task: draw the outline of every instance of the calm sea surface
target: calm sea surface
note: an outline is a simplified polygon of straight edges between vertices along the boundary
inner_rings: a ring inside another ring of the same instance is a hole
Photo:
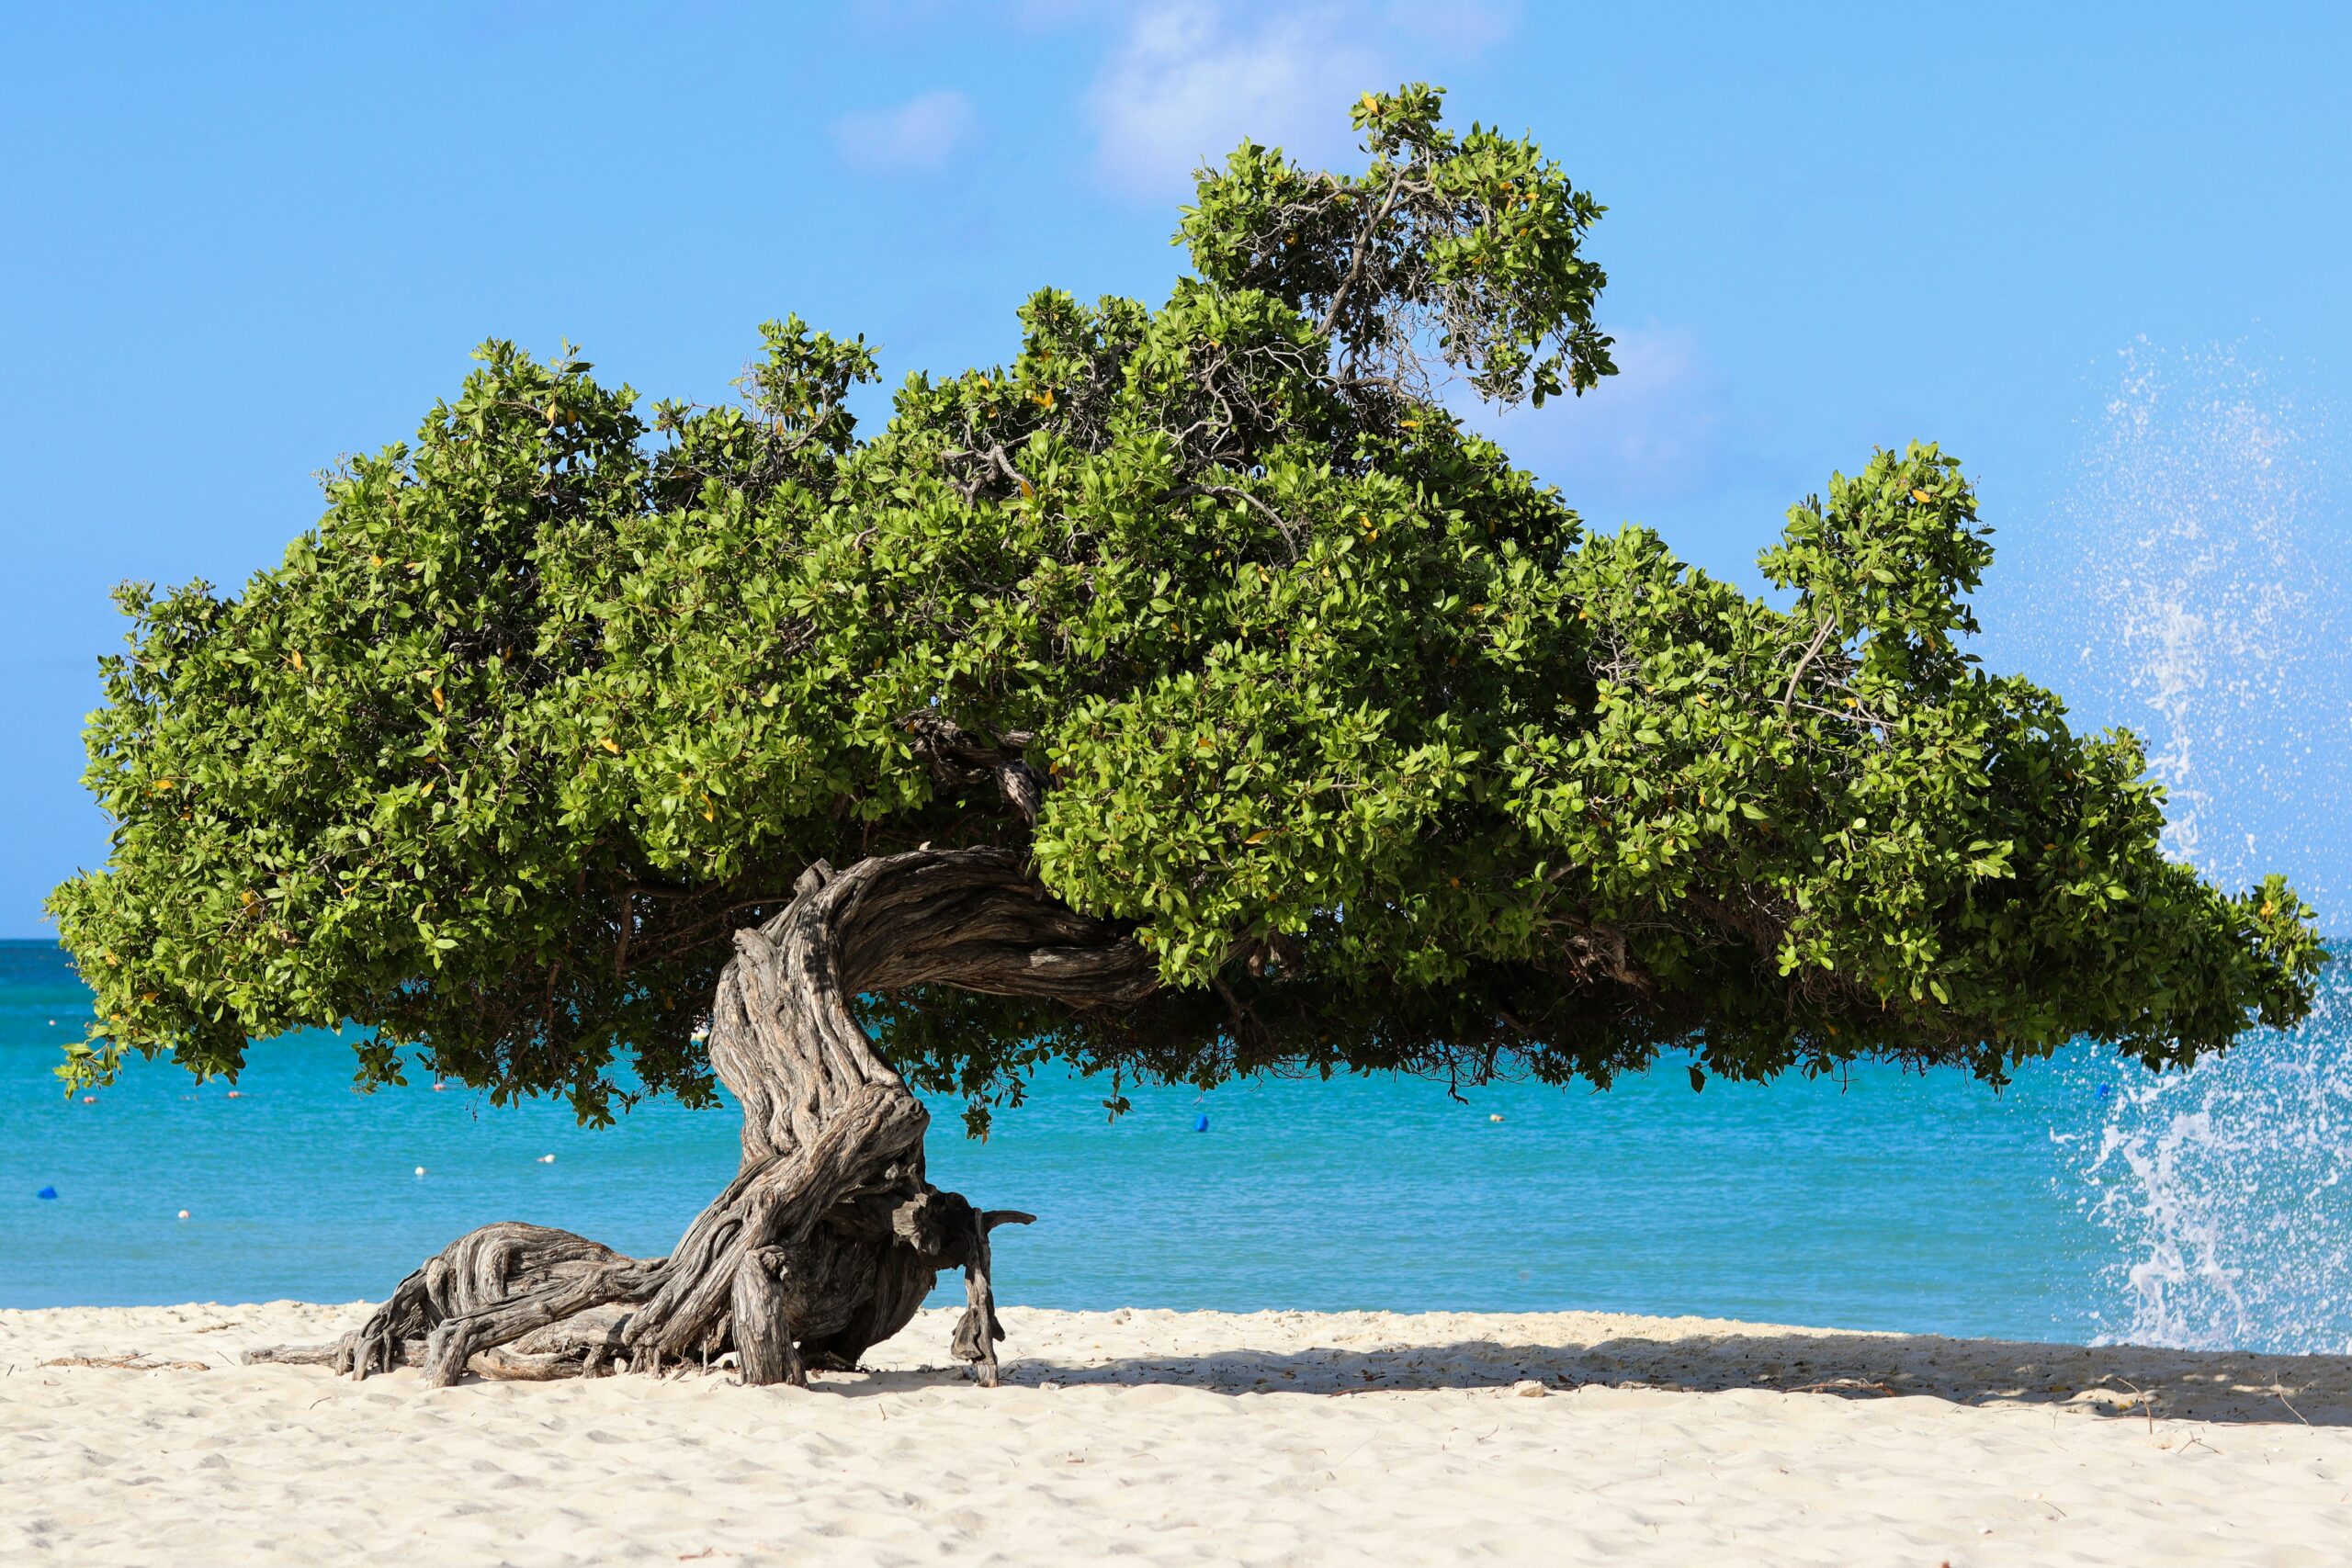
[[[2316,1131],[2270,1207],[2246,1211],[2242,1175],[2229,1224],[2256,1232],[2304,1227],[2275,1247],[2257,1235],[2209,1269],[2194,1248],[2166,1263],[2162,1108],[2130,1121],[2144,1080],[2086,1051],[1996,1093],[1960,1077],[1859,1068],[1849,1081],[1690,1088],[1679,1064],[1600,1094],[1523,1085],[1469,1090],[1459,1103],[1439,1083],[1376,1078],[1132,1092],[1132,1112],[1107,1122],[1102,1081],[1048,1080],[982,1145],[961,1137],[955,1103],[934,1105],[933,1179],[986,1205],[1032,1209],[1041,1223],[999,1235],[1000,1290],[1008,1302],[1061,1307],[1609,1309],[1968,1335],[2085,1340],[2104,1335],[2340,1350],[2352,1331],[2345,1292],[2352,1225],[2334,1181],[2352,1160],[2352,1128]],[[63,1099],[50,1069],[87,1019],[87,998],[53,944],[0,942],[0,1307],[380,1296],[419,1260],[474,1224],[513,1217],[573,1229],[637,1254],[661,1254],[734,1169],[734,1115],[650,1103],[605,1132],[578,1128],[560,1103],[495,1109],[469,1090],[352,1092],[349,1047],[322,1034],[259,1044],[235,1100],[163,1064],[139,1065],[90,1104]],[[2155,1138],[2132,1156],[2133,1126]]]

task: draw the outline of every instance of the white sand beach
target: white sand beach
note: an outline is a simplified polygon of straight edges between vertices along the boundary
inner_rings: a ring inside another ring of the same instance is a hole
[[[1008,1387],[977,1389],[945,1358],[952,1314],[926,1313],[859,1374],[821,1375],[813,1390],[741,1388],[724,1374],[425,1388],[407,1371],[354,1384],[315,1368],[238,1365],[246,1346],[331,1337],[364,1307],[277,1303],[0,1313],[0,1562],[91,1564],[1045,1562],[1544,1562],[1997,1564],[2340,1564],[2352,1558],[2352,1360],[1978,1342],[1605,1314],[1078,1313],[1007,1309]]]

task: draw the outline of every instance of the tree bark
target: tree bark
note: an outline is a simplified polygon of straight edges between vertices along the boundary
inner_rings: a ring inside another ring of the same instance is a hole
[[[254,1350],[248,1360],[325,1361],[358,1379],[398,1364],[421,1366],[429,1383],[446,1385],[468,1372],[522,1379],[659,1370],[734,1354],[745,1383],[805,1382],[808,1367],[846,1368],[908,1323],[942,1269],[965,1269],[967,1303],[952,1345],[986,1385],[996,1382],[998,1324],[989,1271],[991,1229],[1034,1217],[1015,1211],[984,1211],[927,1182],[922,1155],[929,1114],[855,1021],[854,998],[925,983],[1055,999],[1080,1008],[1133,1004],[1156,987],[1155,965],[1133,941],[1054,900],[1008,851],[926,851],[866,860],[839,874],[820,863],[803,874],[786,908],[761,927],[741,931],[716,994],[708,1046],[713,1069],[742,1106],[742,1157],[735,1179],[692,1222],[667,1258],[634,1259],[570,1233],[508,1221],[471,1232],[418,1268],[361,1328],[333,1347]]]

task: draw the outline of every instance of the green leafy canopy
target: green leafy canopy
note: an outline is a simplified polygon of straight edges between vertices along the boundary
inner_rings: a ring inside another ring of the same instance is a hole
[[[1449,376],[1499,401],[1588,389],[1611,370],[1586,240],[1602,210],[1526,140],[1442,127],[1437,91],[1415,85],[1357,105],[1370,165],[1339,177],[1250,144],[1202,178],[1181,231],[1194,267],[1162,305],[1034,296],[1011,367],[908,379],[883,430],[862,439],[844,400],[876,367],[865,342],[772,323],[739,406],[640,405],[570,353],[544,364],[501,342],[416,434],[333,477],[322,520],[241,592],[122,590],[133,629],[88,729],[89,781],[115,824],[107,865],[60,886],[50,905],[100,1014],[64,1071],[101,1078],[130,1050],[233,1074],[249,1038],[309,1027],[356,1027],[362,1082],[397,1080],[404,1050],[499,1097],[556,1091],[602,1119],[628,1083],[707,1100],[712,1083],[695,1035],[734,930],[776,910],[803,866],[929,844],[1020,847],[1052,895],[1132,930],[1166,981],[1151,1001],[1115,1012],[922,990],[867,999],[882,1043],[924,1086],[1001,1097],[1046,1057],[1198,1082],[1269,1067],[1609,1077],[1686,1047],[1713,1074],[1747,1078],[1878,1055],[2001,1077],[2011,1064],[2087,1034],[2162,1066],[2304,1014],[2319,954],[2308,911],[2280,880],[2227,896],[2158,853],[2162,799],[2130,734],[2076,735],[2056,696],[1962,651],[1990,544],[1960,466],[1931,445],[1879,452],[1797,508],[1763,564],[1789,607],[1762,603],[1679,562],[1645,529],[1600,535],[1437,398]],[[1025,759],[1051,784],[1034,828],[990,788],[951,783],[921,754],[908,721],[927,714]]]

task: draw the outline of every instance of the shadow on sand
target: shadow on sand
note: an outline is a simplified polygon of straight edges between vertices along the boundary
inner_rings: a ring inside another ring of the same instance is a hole
[[[1977,1406],[2064,1407],[2089,1415],[2246,1424],[2352,1426],[2352,1357],[2265,1355],[2111,1346],[2097,1348],[1911,1336],[1761,1330],[1661,1338],[1617,1337],[1585,1345],[1515,1344],[1486,1340],[1273,1351],[1239,1345],[1176,1354],[1080,1359],[1054,1351],[1010,1358],[1005,1382],[1012,1386],[1153,1385],[1190,1387],[1227,1394],[1281,1392],[1332,1395],[1374,1391],[1506,1388],[1530,1379],[1559,1390],[1595,1387],[1711,1393],[1745,1390],[1861,1400],[1913,1396]],[[882,1392],[949,1380],[958,1373],[929,1370],[877,1372],[833,1385],[841,1392]]]

